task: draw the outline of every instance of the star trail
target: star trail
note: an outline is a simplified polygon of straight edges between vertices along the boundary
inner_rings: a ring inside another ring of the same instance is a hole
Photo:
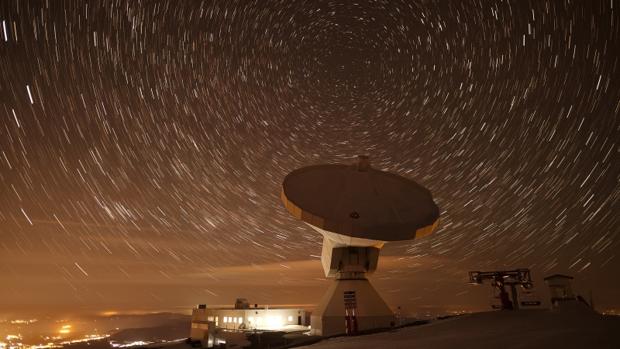
[[[431,190],[441,211],[439,230],[426,239],[387,244],[374,283],[390,304],[411,308],[487,306],[488,292],[467,285],[467,270],[529,267],[537,280],[555,271],[574,275],[584,292],[591,289],[603,307],[618,308],[619,243],[620,57],[619,3],[613,0],[595,1],[262,1],[5,1],[0,2],[0,280],[0,307],[14,311],[38,309],[89,310],[186,308],[196,303],[230,304],[237,295],[250,298],[250,302],[314,304],[327,284],[320,266],[321,236],[288,215],[279,198],[281,179],[297,167],[323,163],[352,163],[357,154],[370,154],[373,166],[413,179]]]

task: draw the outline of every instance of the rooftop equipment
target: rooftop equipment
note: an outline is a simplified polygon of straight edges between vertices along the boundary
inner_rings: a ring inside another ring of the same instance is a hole
[[[531,289],[533,285],[531,278],[530,270],[525,268],[502,271],[487,271],[483,272],[479,271],[470,271],[469,274],[470,283],[479,285],[483,283],[484,280],[491,280],[491,285],[499,291],[499,296],[501,303],[500,309],[505,310],[515,310],[519,309],[519,302],[518,300],[517,285],[525,289]],[[511,287],[512,301],[510,299],[507,291],[506,290],[506,286]],[[527,306],[532,305],[540,305],[540,302],[536,301],[531,304],[522,304]]]

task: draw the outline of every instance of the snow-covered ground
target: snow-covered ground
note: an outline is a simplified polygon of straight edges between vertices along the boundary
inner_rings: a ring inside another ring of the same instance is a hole
[[[409,349],[484,348],[514,349],[519,348],[601,348],[620,349],[620,317],[601,316],[592,312],[576,310],[563,311],[529,310],[512,312],[502,311],[477,313],[434,322],[426,325],[404,328],[388,332],[362,336],[332,338],[304,348],[311,349],[349,349],[381,348],[394,349],[405,348]]]

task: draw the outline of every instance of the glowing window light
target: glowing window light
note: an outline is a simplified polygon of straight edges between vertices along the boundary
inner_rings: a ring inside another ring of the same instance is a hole
[[[238,317],[238,322],[240,325],[243,321],[243,318],[242,317]]]
[[[288,318],[288,322],[292,322],[293,320],[293,316],[290,316],[289,314]]]
[[[267,328],[273,329],[280,328],[283,326],[283,320],[282,316],[268,316],[266,320],[266,328]]]
[[[223,318],[223,323],[228,323],[228,318],[229,317],[225,316]]]
[[[249,323],[253,323],[254,322],[254,318],[255,317],[252,316],[248,317],[248,321]]]

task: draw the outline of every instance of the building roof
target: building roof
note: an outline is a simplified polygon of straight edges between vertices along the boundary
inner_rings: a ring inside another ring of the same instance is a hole
[[[289,212],[299,219],[311,225],[337,234],[366,239],[385,241],[407,240],[429,234],[436,227],[439,215],[439,209],[435,203],[429,190],[411,180],[395,174],[370,168],[367,157],[360,156],[359,162],[353,165],[331,164],[304,167],[293,171],[285,177],[282,186],[281,198]]]
[[[555,279],[562,279],[560,278],[569,279],[575,279],[571,276],[570,276],[562,274],[555,274],[548,276],[544,278],[544,280]]]

